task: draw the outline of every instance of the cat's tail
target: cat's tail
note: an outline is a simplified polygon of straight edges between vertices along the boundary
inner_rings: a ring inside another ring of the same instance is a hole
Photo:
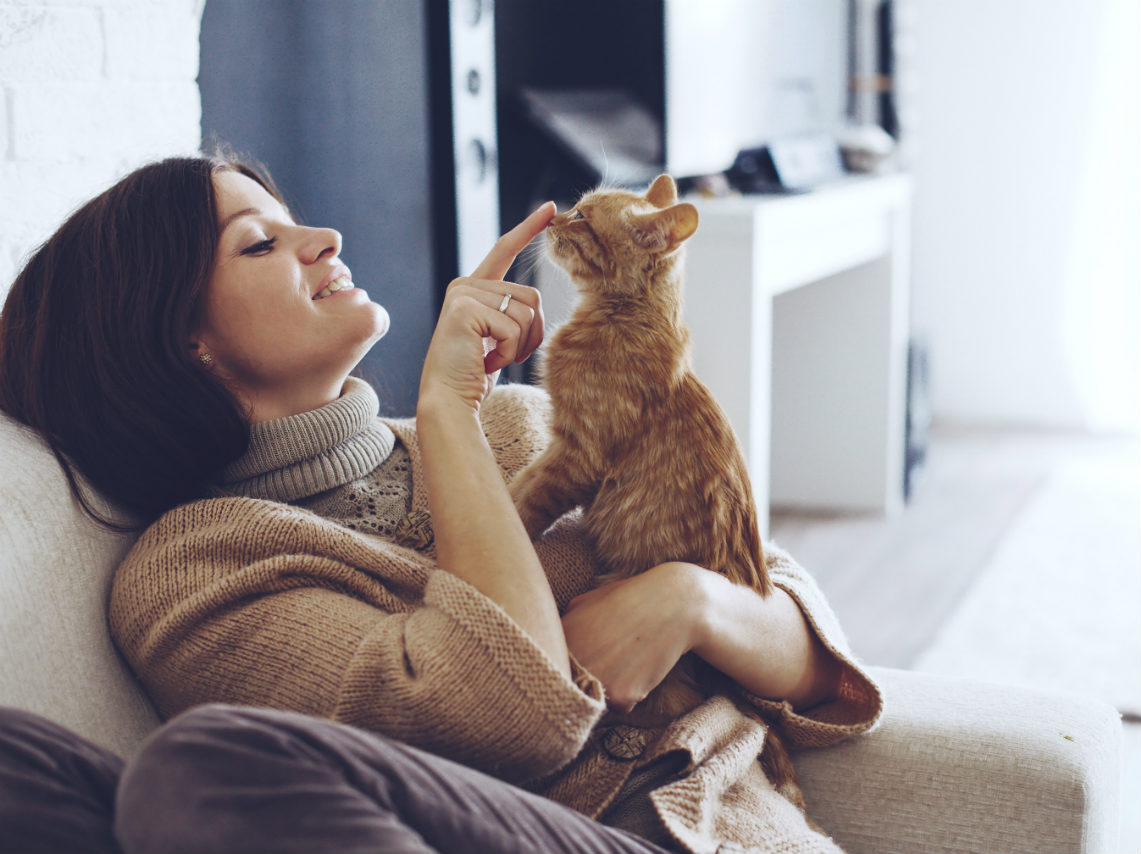
[[[797,778],[795,767],[785,747],[771,726],[766,724],[768,727],[762,752],[758,758],[766,776],[778,793],[787,799],[804,815],[810,827],[818,832],[824,832],[807,814],[806,802]]]

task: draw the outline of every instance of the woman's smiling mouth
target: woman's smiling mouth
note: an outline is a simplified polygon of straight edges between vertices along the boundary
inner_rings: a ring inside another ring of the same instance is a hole
[[[345,290],[349,290],[355,287],[351,279],[348,275],[341,275],[326,286],[313,297],[313,300],[319,300],[329,296],[333,293]]]

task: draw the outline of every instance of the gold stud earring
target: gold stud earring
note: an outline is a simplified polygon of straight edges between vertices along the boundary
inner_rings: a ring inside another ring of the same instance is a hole
[[[208,368],[212,366],[214,360],[212,356],[208,352],[204,352],[199,355],[198,359],[203,366]]]

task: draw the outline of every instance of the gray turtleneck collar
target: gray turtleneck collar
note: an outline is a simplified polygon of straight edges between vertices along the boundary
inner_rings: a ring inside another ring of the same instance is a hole
[[[384,462],[394,449],[395,437],[391,429],[378,419],[379,401],[373,389],[363,380],[349,377],[338,399],[315,410],[251,425],[250,443],[245,455],[223,469],[220,485],[227,491],[244,496],[291,502],[332,489],[363,477]]]

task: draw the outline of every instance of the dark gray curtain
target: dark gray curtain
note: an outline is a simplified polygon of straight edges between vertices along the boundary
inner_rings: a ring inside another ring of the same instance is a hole
[[[377,388],[385,413],[412,415],[420,368],[437,312],[438,291],[431,179],[429,60],[426,13],[422,2],[391,0],[207,0],[202,18],[200,83],[205,143],[216,137],[265,163],[302,221],[337,228],[344,236],[343,256],[359,284],[390,311],[392,328],[361,365],[363,374]]]

